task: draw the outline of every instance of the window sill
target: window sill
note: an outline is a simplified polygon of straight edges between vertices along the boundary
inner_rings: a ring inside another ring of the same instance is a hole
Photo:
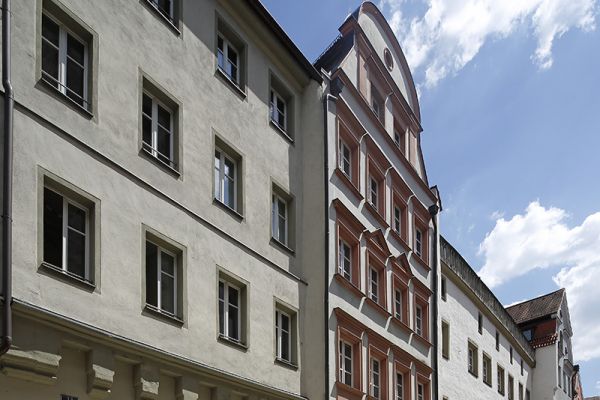
[[[475,378],[478,379],[478,375],[471,371],[468,371],[469,374]]]
[[[269,125],[275,130],[289,142],[293,145],[294,143],[294,139],[282,128],[270,118],[269,119]]]
[[[295,251],[291,248],[289,247],[285,244],[273,237],[271,237],[270,242],[272,244],[288,253],[293,256],[295,256]]]
[[[361,202],[364,198],[361,193],[360,191],[354,183],[347,174],[342,171],[338,166],[334,171],[335,174],[340,178],[356,197]]]
[[[366,201],[365,203],[365,207],[375,218],[379,223],[383,231],[385,231],[388,227],[387,223],[384,218],[379,212],[370,202]]]
[[[96,288],[94,283],[83,278],[77,275],[73,274],[58,267],[53,265],[46,262],[42,262],[39,268],[41,270],[49,273],[63,280],[73,284],[83,289],[93,292]]]
[[[420,335],[415,332],[413,336],[414,338],[414,339],[423,344],[428,348],[431,348],[433,345],[428,339]]]
[[[276,357],[274,361],[275,363],[283,367],[294,370],[294,371],[298,370],[298,365],[296,364],[281,358],[277,357]]]
[[[230,207],[229,206],[218,199],[217,198],[213,198],[213,204],[224,210],[230,214],[240,222],[243,221],[244,217],[243,215],[239,213],[234,209]]]
[[[181,174],[178,170],[166,163],[162,161],[153,155],[144,147],[142,147],[139,152],[145,158],[154,163],[166,172],[176,178],[180,178]]]
[[[365,302],[369,304],[373,309],[386,318],[389,318],[391,315],[382,305],[376,302],[368,296],[367,295]]]
[[[143,311],[143,313],[146,313],[153,317],[157,317],[162,320],[170,323],[179,327],[181,327],[185,322],[179,317],[162,311],[154,306],[149,304],[145,304]]]
[[[248,346],[242,342],[232,339],[222,334],[219,334],[218,338],[218,341],[226,345],[236,348],[245,352],[248,350]]]
[[[217,67],[215,74],[217,76],[227,84],[235,93],[237,95],[243,100],[245,100],[247,96],[246,92],[225,73],[221,68]]]
[[[45,91],[49,94],[55,97],[71,108],[80,113],[85,117],[90,120],[94,118],[94,114],[86,108],[82,106],[61,92],[51,83],[45,79],[44,79],[43,74],[39,81],[39,82],[43,89]]]
[[[359,298],[365,297],[365,295],[360,289],[360,288],[337,272],[334,275],[334,279],[336,279],[340,284],[341,285],[345,287],[349,290],[355,295]]]
[[[142,0],[142,2],[156,14],[173,32],[179,36],[181,35],[181,31],[179,29],[174,23],[172,20],[171,20],[160,11],[157,7],[157,6],[151,3],[150,0]]]

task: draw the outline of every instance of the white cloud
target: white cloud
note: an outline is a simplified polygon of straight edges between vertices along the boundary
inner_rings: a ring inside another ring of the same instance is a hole
[[[571,29],[593,30],[595,26],[595,20],[597,0],[412,0],[422,2],[427,6],[424,14],[408,18],[401,11],[406,5],[406,0],[381,0],[380,5],[389,17],[391,27],[398,37],[411,68],[423,70],[425,75],[425,87],[432,87],[445,77],[459,71],[475,57],[486,41],[507,37],[521,27],[530,29],[538,44],[531,58],[542,70],[552,66],[552,47],[555,40]]]
[[[505,214],[503,211],[495,210],[495,211],[491,213],[490,218],[492,220],[497,220],[503,218]]]
[[[552,278],[559,287],[566,288],[574,334],[574,356],[579,360],[587,360],[600,357],[600,291],[596,288],[600,282],[600,212],[588,216],[580,226],[569,227],[566,223],[568,215],[564,210],[552,207],[545,208],[538,201],[530,203],[523,214],[518,214],[507,220],[503,218],[498,219],[492,231],[488,233],[479,248],[479,254],[485,256],[485,263],[479,273],[483,280],[491,287],[500,285],[534,270],[553,268],[561,270]]]

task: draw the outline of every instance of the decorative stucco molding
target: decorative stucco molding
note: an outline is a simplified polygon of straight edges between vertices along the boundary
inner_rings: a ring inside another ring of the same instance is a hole
[[[87,389],[90,396],[94,399],[98,399],[102,400],[106,398],[110,395],[114,376],[114,367],[113,356],[108,352],[93,350],[88,352],[86,357]]]
[[[2,373],[9,377],[37,383],[51,385],[56,383],[59,364],[61,359],[61,355],[34,350],[26,351],[14,348],[0,358],[0,366]]]
[[[134,369],[134,378],[135,400],[157,400],[158,396],[160,375],[159,370],[156,366],[152,366],[147,364],[139,364]]]

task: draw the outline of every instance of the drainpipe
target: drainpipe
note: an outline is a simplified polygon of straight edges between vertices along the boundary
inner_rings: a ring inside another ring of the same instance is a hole
[[[11,63],[11,4],[10,0],[2,0],[2,77],[4,92],[4,109],[3,134],[4,138],[3,161],[3,193],[2,228],[2,278],[2,292],[4,299],[2,321],[2,336],[0,346],[0,357],[10,349],[12,342],[12,241],[12,160],[13,156],[12,148],[13,114],[14,103],[13,96],[13,89],[11,85],[11,73],[10,69]]]
[[[439,313],[438,308],[438,268],[439,270],[438,261],[438,234],[439,236],[437,218],[439,210],[439,206],[435,204],[429,207],[429,212],[432,218],[434,229],[433,257],[434,263],[433,270],[435,271],[432,278],[433,282],[432,283],[434,289],[433,304],[433,312],[434,316],[433,321],[433,327],[434,331],[433,338],[433,377],[434,383],[432,386],[435,391],[432,397],[435,400],[439,400],[439,383],[438,379],[439,375],[438,370],[439,365],[438,356],[438,337],[439,333],[438,326],[438,317]]]

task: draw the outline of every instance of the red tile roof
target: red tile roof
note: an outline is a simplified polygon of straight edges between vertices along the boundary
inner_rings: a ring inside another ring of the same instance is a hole
[[[520,324],[557,313],[561,305],[565,290],[562,288],[554,292],[529,300],[505,308],[517,324]]]
[[[531,345],[534,349],[547,346],[556,343],[556,342],[558,335],[555,333],[551,335],[538,338],[534,338],[530,343]]]

